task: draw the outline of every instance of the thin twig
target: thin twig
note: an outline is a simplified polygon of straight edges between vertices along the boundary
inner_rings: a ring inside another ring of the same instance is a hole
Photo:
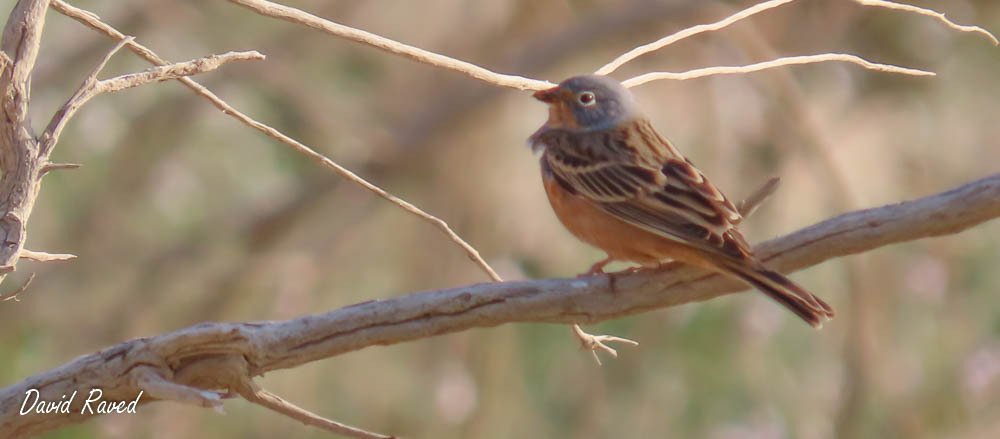
[[[652,52],[689,37],[702,33],[721,29],[758,13],[795,1],[796,0],[770,0],[750,7],[734,14],[722,20],[709,24],[704,24],[690,27],[655,41],[635,48],[618,57],[595,72],[598,75],[607,75],[613,72],[626,63],[647,53]]]
[[[77,255],[62,253],[50,253],[37,251],[33,251],[23,248],[20,254],[20,258],[40,262],[65,261],[73,260],[77,258]]]
[[[257,51],[231,52],[219,55],[212,55],[193,60],[155,67],[142,72],[127,74],[103,80],[97,80],[96,77],[113,54],[126,45],[132,43],[133,37],[120,40],[91,73],[77,91],[52,118],[47,128],[39,139],[40,157],[45,157],[58,140],[64,127],[77,111],[92,98],[105,93],[111,93],[151,83],[175,79],[208,72],[215,70],[228,62],[250,60],[261,60],[265,57]]]
[[[554,86],[547,82],[514,75],[500,74],[468,62],[459,60],[395,41],[372,33],[342,25],[316,16],[298,9],[263,0],[228,0],[231,2],[252,10],[262,15],[306,26],[345,39],[377,48],[384,51],[411,59],[415,61],[464,74],[472,78],[500,86],[523,90],[540,90]]]
[[[231,106],[205,87],[190,78],[184,77],[178,79],[183,84],[208,100],[221,111],[232,116],[247,125],[287,145],[325,167],[331,169],[349,181],[357,184],[437,227],[465,251],[469,258],[479,265],[492,281],[502,281],[502,279],[471,245],[454,232],[446,222],[424,211],[412,204],[389,193],[305,145],[273,128],[250,117]],[[119,40],[125,38],[124,34],[98,19],[96,15],[70,5],[61,0],[53,0],[52,5],[57,11],[113,38]],[[164,65],[168,63],[146,47],[134,42],[128,42],[128,47],[141,57],[156,65]]]
[[[737,209],[744,218],[750,217],[762,203],[768,199],[778,188],[780,181],[780,177],[773,177],[763,184],[763,185],[741,201],[737,203]]]
[[[81,164],[71,163],[52,163],[50,162],[43,165],[39,171],[39,179],[52,171],[77,169],[81,167]]]
[[[256,51],[243,51],[212,55],[197,59],[154,67],[141,72],[126,74],[100,81],[100,88],[102,93],[115,92],[155,82],[160,82],[212,71],[227,63],[235,61],[258,60],[265,59],[264,55]]]
[[[853,0],[861,5],[868,6],[878,7],[915,13],[921,15],[928,16],[936,19],[952,29],[963,32],[979,33],[989,39],[994,46],[1000,44],[997,37],[982,27],[969,25],[960,25],[953,22],[949,19],[943,13],[932,10],[911,5],[882,0]]]
[[[796,0],[771,0],[750,7],[714,23],[690,27],[650,43],[635,48],[624,54],[597,70],[594,74],[603,75],[610,74],[626,63],[647,53],[655,51],[689,37],[702,33],[721,29],[761,12],[790,3]],[[950,28],[963,32],[971,32],[978,33],[988,38],[995,45],[1000,43],[992,33],[978,26],[959,25],[951,21],[942,13],[924,8],[882,0],[853,0],[861,5],[906,11],[935,18]],[[925,75],[930,72],[880,64],[864,61],[853,55],[831,54],[823,54],[839,57],[851,57],[856,59],[836,59],[842,61],[854,62],[873,70],[896,73]],[[662,73],[654,79],[677,79],[681,80],[710,75],[747,72],[738,70],[724,70],[732,67],[699,69],[681,73]],[[798,62],[777,64],[765,68],[793,64],[801,64],[834,60],[834,59],[811,59],[804,57],[791,57],[782,59],[798,59]],[[653,75],[648,73],[639,77]]]
[[[95,86],[98,82],[97,77],[109,61],[111,57],[135,38],[131,36],[127,36],[116,43],[105,55],[98,64],[94,67],[75,92],[59,110],[52,117],[47,127],[39,139],[40,157],[45,157],[58,141],[60,135],[63,129],[78,109],[90,99],[98,94]]]
[[[854,63],[870,70],[918,76],[935,76],[934,72],[871,62],[857,56],[848,54],[827,53],[821,54],[785,57],[763,62],[742,66],[720,66],[697,69],[679,73],[667,72],[653,72],[640,75],[622,82],[626,87],[633,87],[653,81],[666,79],[677,80],[685,80],[723,74],[740,74],[754,72],[783,66],[809,64],[834,61]]]
[[[156,372],[154,368],[147,366],[140,366],[133,369],[131,373],[137,387],[146,394],[147,398],[171,401],[199,407],[212,408],[218,412],[223,414],[221,396],[216,392],[208,391],[179,384],[166,379]]]
[[[0,296],[0,301],[6,302],[12,300],[16,302],[20,302],[19,295],[22,293],[28,288],[35,277],[36,273],[32,272],[23,284],[19,288],[14,291]]]
[[[243,387],[235,390],[246,400],[287,416],[308,425],[314,426],[333,433],[349,437],[361,439],[393,439],[394,437],[371,432],[322,417],[295,405],[274,394],[263,389],[250,378],[245,376]]]
[[[639,342],[630,339],[608,335],[593,335],[586,332],[577,324],[573,324],[571,328],[575,335],[581,343],[581,347],[586,350],[589,350],[598,366],[603,366],[597,351],[602,350],[615,358],[619,357],[617,351],[604,343],[609,342],[623,343],[634,347],[639,345]]]

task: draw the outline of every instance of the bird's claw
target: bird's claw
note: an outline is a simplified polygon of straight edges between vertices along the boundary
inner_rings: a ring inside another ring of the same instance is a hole
[[[576,277],[587,277],[605,274],[608,274],[604,271],[604,267],[609,264],[612,260],[610,256],[592,265],[592,267],[586,272],[580,274]]]
[[[604,343],[611,342],[624,343],[636,347],[639,343],[633,340],[609,335],[594,335],[587,333],[578,325],[573,324],[573,330],[575,335],[580,341],[582,348],[589,350],[597,364],[601,367],[602,363],[597,352],[599,349],[611,355],[612,357],[617,358],[617,351]]]

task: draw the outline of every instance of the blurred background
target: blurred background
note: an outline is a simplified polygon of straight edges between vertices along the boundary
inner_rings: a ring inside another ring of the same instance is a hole
[[[839,317],[817,333],[760,294],[742,294],[621,319],[586,328],[641,341],[598,368],[563,326],[541,324],[508,325],[364,350],[260,378],[263,387],[321,415],[374,431],[414,438],[941,438],[994,438],[1000,429],[1000,224],[994,221],[954,236],[906,243],[820,264],[792,277],[834,305]],[[32,271],[38,275],[19,303],[0,303],[0,377],[4,386],[127,339],[180,329],[200,322],[289,319],[369,300],[487,281],[485,275],[436,229],[226,116],[174,81],[99,97],[85,107],[64,133],[53,160],[83,164],[83,168],[48,175],[29,225],[28,249],[79,254],[74,263],[21,263],[1,289],[14,290]],[[633,89],[653,123],[735,200],[774,175],[784,179],[781,188],[743,228],[751,242],[767,240],[844,212],[925,196],[1000,171],[1000,50],[978,35],[957,33],[926,17],[829,0],[799,2],[635,60],[613,75],[622,80],[644,72],[751,63],[781,56],[835,51],[937,72],[933,79],[892,75],[831,63],[680,82],[660,81]],[[447,221],[509,280],[575,276],[604,255],[571,238],[553,216],[542,191],[537,162],[524,141],[545,119],[547,110],[527,93],[502,89],[257,14],[225,2],[75,1],[171,61],[234,50],[260,50],[267,61],[233,64],[197,79],[234,105]],[[752,2],[689,0],[498,0],[352,1],[304,0],[289,3],[323,17],[501,71],[554,81],[593,70],[635,46],[692,25],[716,21]],[[321,438],[329,435],[240,400],[226,402],[227,416],[170,402],[141,406],[139,415],[107,416],[50,434],[49,438]],[[114,42],[52,11],[33,81],[31,117],[39,130]],[[918,1],[956,20],[1000,32],[1000,2],[988,0]],[[122,50],[102,76],[146,69],[147,63]],[[15,2],[0,0],[5,16]]]

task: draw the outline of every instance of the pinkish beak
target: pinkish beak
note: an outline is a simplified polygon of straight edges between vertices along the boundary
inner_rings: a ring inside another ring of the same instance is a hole
[[[543,102],[551,104],[559,100],[564,93],[564,90],[557,86],[549,89],[543,90],[538,91],[533,94],[533,97]]]

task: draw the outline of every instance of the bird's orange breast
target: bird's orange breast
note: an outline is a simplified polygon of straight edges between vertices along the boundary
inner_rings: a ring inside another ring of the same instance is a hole
[[[632,225],[606,212],[583,198],[573,194],[564,189],[552,175],[543,171],[542,176],[545,189],[551,205],[560,222],[575,236],[586,243],[605,251],[612,259],[637,263],[649,267],[657,267],[664,259],[672,259],[704,266],[705,262],[696,250],[672,240]]]

